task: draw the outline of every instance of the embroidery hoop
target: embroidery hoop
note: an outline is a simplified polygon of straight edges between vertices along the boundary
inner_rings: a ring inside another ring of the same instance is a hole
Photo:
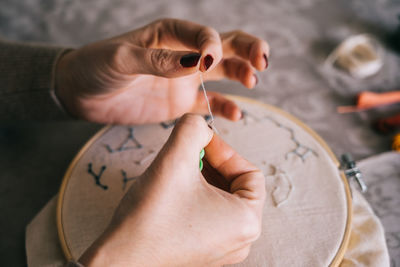
[[[73,259],[70,247],[66,239],[66,235],[64,231],[62,216],[66,190],[73,171],[75,167],[86,152],[100,137],[113,127],[109,126],[106,126],[97,133],[85,144],[72,161],[67,170],[63,178],[59,193],[56,216],[57,216],[57,227],[60,244],[66,258],[69,260]],[[335,166],[339,169],[340,164],[331,150],[321,137],[301,121],[295,117],[276,107],[259,102],[258,101],[243,97],[230,95],[224,95],[234,101],[239,101],[261,107],[271,112],[276,113],[284,117],[298,125],[303,130],[315,139],[316,142],[324,149]],[[340,177],[344,187],[346,207],[347,209],[345,229],[341,241],[341,243],[336,253],[329,266],[338,266],[343,258],[349,242],[350,236],[352,216],[352,205],[350,188],[347,180],[343,173],[340,173]]]

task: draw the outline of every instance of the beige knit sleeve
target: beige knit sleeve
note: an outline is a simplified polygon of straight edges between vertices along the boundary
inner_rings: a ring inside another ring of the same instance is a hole
[[[0,39],[0,120],[28,119],[39,120],[68,119],[69,117],[59,106],[54,99],[52,95],[55,65],[58,59],[66,50],[65,48],[8,42]]]

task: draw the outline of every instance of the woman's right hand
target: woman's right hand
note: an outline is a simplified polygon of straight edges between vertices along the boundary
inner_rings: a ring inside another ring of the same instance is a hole
[[[218,266],[240,262],[247,257],[251,244],[260,236],[262,213],[265,196],[265,183],[263,173],[238,154],[218,137],[208,126],[204,119],[197,115],[185,115],[179,120],[167,142],[144,174],[136,180],[120,203],[108,228],[81,258],[81,263],[87,266]],[[210,172],[199,172],[199,154],[203,147],[206,151],[205,158]],[[216,187],[217,181],[228,186]]]

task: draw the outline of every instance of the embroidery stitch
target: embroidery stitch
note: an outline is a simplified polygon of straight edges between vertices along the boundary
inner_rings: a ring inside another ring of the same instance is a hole
[[[106,167],[104,164],[101,168],[99,174],[94,173],[93,169],[92,168],[92,162],[88,163],[88,173],[92,175],[95,180],[95,184],[100,187],[104,190],[107,190],[108,188],[108,186],[101,183],[100,180],[102,175],[106,168]]]
[[[296,139],[295,131],[291,128],[280,123],[273,118],[269,116],[264,116],[263,119],[266,119],[270,121],[278,127],[283,129],[289,132],[291,141],[295,143],[296,147],[292,150],[286,153],[285,155],[285,159],[288,159],[290,154],[292,154],[299,157],[302,161],[303,162],[305,162],[306,158],[311,155],[318,157],[318,153],[316,152],[311,148],[305,145],[300,143],[300,141]],[[255,117],[255,116],[246,111],[242,111],[243,115],[244,126],[248,124],[250,120],[257,122],[261,121],[262,120]]]
[[[134,180],[138,177],[133,177],[129,178],[127,177],[127,173],[123,170],[121,170],[122,175],[123,177],[122,181],[123,183],[122,190],[125,190],[126,186],[126,184],[130,181]]]
[[[138,141],[134,135],[134,129],[133,127],[129,127],[128,129],[129,133],[127,138],[124,141],[117,149],[114,149],[109,145],[107,143],[106,147],[109,152],[109,153],[120,152],[125,151],[131,149],[139,149],[143,147],[141,143]],[[135,146],[127,146],[128,142],[131,141],[133,142]]]
[[[275,207],[279,207],[285,203],[289,198],[291,194],[294,189],[294,185],[293,185],[289,175],[285,171],[280,168],[273,165],[268,165],[272,171],[271,173],[265,173],[266,183],[266,190],[268,193],[272,186],[274,187],[270,193]]]
[[[161,122],[160,125],[165,129],[171,128],[171,127],[175,126],[175,125],[177,121],[177,119],[174,120],[166,122]]]

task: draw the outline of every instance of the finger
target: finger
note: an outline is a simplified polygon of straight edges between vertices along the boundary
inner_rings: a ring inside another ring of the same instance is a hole
[[[206,74],[205,77],[206,80],[219,80],[225,78],[240,82],[245,86],[250,89],[254,87],[258,83],[258,79],[255,73],[253,68],[249,62],[242,59],[236,58],[228,58],[230,59],[225,59],[212,71]]]
[[[187,51],[176,51],[164,49],[148,49],[132,46],[121,46],[116,53],[116,60],[114,60],[117,70],[124,74],[147,74],[169,78],[174,78],[192,74],[198,71],[198,66],[201,56],[199,53]]]
[[[217,31],[212,28],[201,25],[188,21],[173,19],[162,19],[151,24],[143,28],[141,36],[143,40],[138,43],[140,43],[147,47],[168,48],[179,49],[184,48],[200,52],[202,56],[200,67],[200,71],[204,72],[204,71],[213,69],[219,62],[222,58],[222,47],[220,37]]]
[[[198,115],[190,114],[185,114],[177,123],[172,132],[168,140],[161,150],[153,163],[157,165],[154,169],[160,172],[167,171],[169,173],[186,168],[199,170],[199,156],[200,152],[210,141],[213,135],[213,131],[208,126],[204,118]]]
[[[230,191],[241,198],[251,201],[252,206],[256,208],[259,216],[261,216],[263,206],[265,198],[265,179],[261,171],[253,171],[253,172],[240,175],[232,181]]]
[[[212,112],[215,116],[220,116],[233,121],[237,121],[241,119],[242,115],[241,109],[232,101],[220,94],[215,92],[207,92],[207,96],[209,101]],[[204,95],[201,91],[199,91],[197,97],[194,107],[192,108],[192,112],[200,114],[208,114],[208,105]]]
[[[226,192],[230,192],[230,182],[226,180],[223,176],[210,165],[206,159],[203,159],[203,168],[202,172],[203,176],[208,183]]]
[[[261,71],[268,67],[268,58],[270,54],[270,50],[269,46],[267,42],[263,40],[246,33],[239,30],[221,34],[223,49],[224,57],[237,56],[250,61],[253,66],[257,69]]]
[[[256,200],[258,205],[263,202],[265,195],[265,184],[264,177],[260,170],[242,157],[236,152],[217,135],[214,135],[211,141],[205,149],[206,153],[206,159],[210,165],[214,168],[226,179],[231,182],[230,192],[239,196],[239,197],[251,200]]]

